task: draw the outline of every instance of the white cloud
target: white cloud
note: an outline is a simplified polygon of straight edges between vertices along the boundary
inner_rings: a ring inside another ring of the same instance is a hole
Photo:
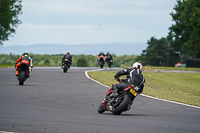
[[[24,11],[29,11],[30,14],[38,14],[36,15],[45,14],[55,14],[59,13],[63,14],[68,13],[76,13],[80,14],[85,13],[89,14],[106,15],[121,14],[125,14],[140,13],[153,10],[169,10],[169,8],[167,7],[174,5],[174,0],[163,1],[157,0],[134,0],[136,1],[130,0],[72,0],[44,0],[33,0],[29,1],[23,1],[23,7]]]
[[[27,0],[23,2],[23,13],[20,17],[22,23],[16,30],[16,34],[7,42],[5,42],[5,45],[26,45],[46,43],[63,44],[101,43],[114,42],[146,42],[150,37],[155,36],[159,38],[166,36],[168,31],[168,27],[171,26],[171,16],[169,15],[173,10],[174,4],[176,0],[166,0],[162,1],[158,0],[55,0]]]
[[[18,30],[19,33],[14,36],[14,38],[10,38],[10,42],[20,45],[23,44],[28,45],[40,43],[59,44],[78,44],[85,43],[83,44],[90,43],[96,43],[117,42],[135,42],[133,41],[140,42],[144,40],[139,40],[142,38],[143,34],[139,29],[135,29],[135,30],[127,28],[128,27],[122,27],[106,25],[102,26],[96,25],[40,25],[28,24],[24,23]]]

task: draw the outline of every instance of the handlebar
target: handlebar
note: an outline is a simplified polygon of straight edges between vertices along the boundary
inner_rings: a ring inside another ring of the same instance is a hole
[[[115,80],[121,83],[126,83],[127,81],[127,79],[125,79],[115,78]]]

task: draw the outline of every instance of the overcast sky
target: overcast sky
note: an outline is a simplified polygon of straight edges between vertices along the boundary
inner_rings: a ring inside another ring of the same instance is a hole
[[[95,44],[119,42],[146,42],[153,36],[159,39],[162,37],[166,37],[169,31],[168,29],[171,25],[173,23],[170,14],[173,10],[173,8],[176,4],[176,0],[23,0],[22,4],[23,6],[22,10],[23,14],[18,17],[23,22],[16,29],[16,34],[13,33],[14,37],[9,37],[9,41],[4,42],[4,46],[19,45],[48,44]]]

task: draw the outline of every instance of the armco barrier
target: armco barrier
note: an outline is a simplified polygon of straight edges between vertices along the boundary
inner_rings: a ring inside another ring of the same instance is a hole
[[[186,59],[186,67],[196,67],[194,68],[200,67],[200,59]]]

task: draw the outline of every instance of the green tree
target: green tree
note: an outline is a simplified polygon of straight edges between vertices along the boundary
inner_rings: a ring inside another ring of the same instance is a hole
[[[8,37],[13,33],[15,33],[15,29],[20,23],[21,25],[21,21],[17,18],[19,17],[17,16],[22,14],[21,10],[22,8],[21,2],[23,1],[19,0],[0,0],[0,45],[3,45],[3,41],[9,40],[8,39]]]
[[[77,67],[88,67],[89,65],[88,66],[88,61],[83,57],[82,57],[78,59],[77,62]]]
[[[49,58],[48,60],[47,58],[44,62],[45,67],[46,66],[49,66],[50,64]]]
[[[174,66],[174,62],[172,62],[172,61],[174,57],[174,51],[172,47],[170,45],[170,41],[166,38],[156,39],[155,37],[151,37],[150,41],[149,39],[148,41],[148,45],[145,51],[144,49],[142,53],[138,58],[137,61],[141,62],[144,65],[161,66]]]
[[[33,61],[33,65],[36,66],[56,66],[60,66],[62,65],[61,62],[63,55],[64,54],[51,55],[47,55],[49,54],[42,55],[30,53],[31,54],[29,54]],[[72,67],[82,66],[93,67],[99,67],[97,57],[97,55],[86,55],[82,54],[80,55],[72,55]],[[122,55],[118,56],[114,54],[112,54],[113,58],[113,62],[112,67],[121,67],[125,68],[133,66],[132,65],[136,60],[138,56],[136,55]],[[0,54],[0,64],[14,64],[17,59],[18,59],[20,55],[11,55],[13,54],[8,55],[4,54]],[[108,67],[107,63],[106,62],[105,67]]]
[[[200,57],[200,37],[199,39],[200,33],[200,1],[198,0],[177,0],[177,5],[175,5],[174,10],[176,10],[169,15],[171,15],[173,20],[176,23],[169,28],[170,32],[169,33],[173,38],[172,45],[176,51],[180,51],[182,53],[186,55],[195,55],[196,57]]]
[[[191,39],[186,42],[186,46],[187,44],[191,50],[194,51],[195,55],[199,58],[200,58],[200,0],[191,0],[187,2],[190,4],[188,5],[191,5],[192,12],[192,16],[188,19],[192,22],[191,23],[193,30],[191,34]]]

